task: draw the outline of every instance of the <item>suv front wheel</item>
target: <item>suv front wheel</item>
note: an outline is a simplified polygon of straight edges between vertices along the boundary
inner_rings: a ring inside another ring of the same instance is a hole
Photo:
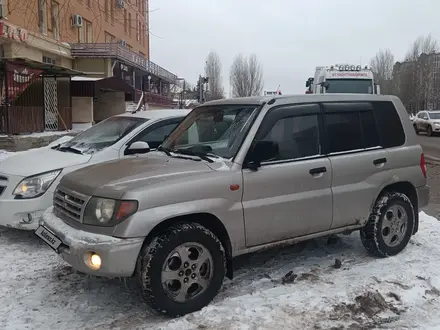
[[[181,316],[198,310],[209,304],[219,291],[222,285],[226,270],[226,263],[225,252],[221,242],[211,231],[196,223],[183,223],[171,227],[156,237],[147,245],[143,248],[138,259],[136,275],[141,292],[146,301],[153,309],[171,316]]]
[[[361,229],[360,234],[362,243],[367,251],[376,256],[381,257],[393,256],[401,252],[407,245],[412,235],[415,223],[415,215],[413,206],[410,200],[405,194],[397,192],[389,192],[378,198],[367,223],[365,227]]]

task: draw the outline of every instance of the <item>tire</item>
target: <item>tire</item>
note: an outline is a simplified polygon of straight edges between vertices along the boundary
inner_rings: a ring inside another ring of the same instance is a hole
[[[415,131],[416,135],[419,135],[420,132],[419,131],[417,127],[418,126],[414,124],[413,126]]]
[[[369,253],[377,257],[385,257],[397,255],[407,246],[414,230],[415,222],[415,213],[414,208],[410,200],[405,194],[397,192],[389,192],[379,197],[374,206],[373,210],[365,227],[361,229],[360,234],[362,243]],[[389,243],[388,238],[398,235],[398,232],[392,233],[391,228],[386,226],[391,223],[387,219],[391,213],[397,213],[392,210],[404,210],[406,213],[406,223],[404,232],[400,234],[400,242]]]
[[[432,136],[433,135],[432,128],[431,126],[428,126],[427,130],[427,134],[428,136]]]
[[[143,248],[139,256],[135,274],[142,296],[151,307],[157,311],[173,317],[180,316],[199,310],[209,304],[218,293],[222,286],[226,270],[226,264],[225,251],[219,239],[210,231],[201,225],[193,223],[186,223],[173,226],[157,236],[151,242]],[[195,296],[188,299],[179,295],[182,289],[203,288],[203,286],[197,285],[188,286],[191,281],[203,280],[202,273],[206,276],[208,272],[201,269],[209,269],[210,278],[206,280],[206,285],[203,290]],[[164,283],[161,279],[166,267],[167,273],[172,275],[173,279]],[[184,260],[189,260],[189,267],[185,267]],[[203,260],[209,251],[210,259]],[[193,261],[196,255],[202,259]],[[178,301],[179,297],[186,301]],[[187,253],[188,258],[184,259]],[[171,296],[175,292],[175,297]],[[198,265],[192,268],[194,264]]]

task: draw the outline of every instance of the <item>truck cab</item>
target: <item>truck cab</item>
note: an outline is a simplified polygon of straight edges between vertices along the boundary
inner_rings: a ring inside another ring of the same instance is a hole
[[[323,66],[316,67],[314,77],[310,77],[306,82],[306,87],[309,87],[305,94],[347,93],[362,94],[380,94],[380,86],[374,82],[374,76],[372,70],[368,66],[354,65],[342,64],[344,65],[333,65],[325,67]]]

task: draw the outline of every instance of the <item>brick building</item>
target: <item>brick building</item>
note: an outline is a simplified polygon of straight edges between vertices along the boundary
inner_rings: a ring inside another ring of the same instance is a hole
[[[146,108],[168,108],[172,106],[172,99],[169,94],[171,87],[176,82],[177,76],[149,60],[148,0],[2,0],[0,7],[0,52],[4,63],[8,63],[7,68],[3,64],[2,106],[16,107],[15,111],[23,115],[24,106],[43,113],[45,124],[31,130],[62,129],[59,118],[63,111],[67,114],[61,121],[64,127],[69,121],[93,121],[93,104],[104,98],[108,104],[113,92],[116,105],[124,112],[127,102],[139,106],[145,103]],[[91,107],[88,115],[74,111],[76,106],[84,107],[85,104]],[[2,115],[3,121],[9,122],[13,116],[8,109],[8,115]],[[15,128],[14,133],[30,130],[29,128]],[[41,92],[42,97],[36,96],[30,92],[32,86],[35,93]],[[5,86],[9,81],[8,91],[12,89],[15,93],[5,92]],[[60,105],[61,100],[71,98],[70,102]],[[52,124],[48,124],[48,118],[52,117]],[[35,79],[38,75],[42,80]],[[18,105],[22,107],[18,112]]]

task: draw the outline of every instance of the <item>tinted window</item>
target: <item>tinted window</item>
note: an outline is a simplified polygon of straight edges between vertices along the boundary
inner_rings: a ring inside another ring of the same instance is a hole
[[[272,141],[278,144],[279,151],[278,156],[273,160],[283,160],[294,159],[312,156],[320,154],[318,119],[317,115],[308,115],[306,116],[299,116],[283,118],[277,121],[262,140],[265,141]]]
[[[400,118],[395,108],[393,103],[388,101],[383,101],[379,102],[373,102],[374,110],[374,114],[378,127],[379,132],[382,139],[382,146],[386,148],[400,146],[405,143],[405,135]]]
[[[424,113],[420,113],[416,116],[419,118],[423,118]]]
[[[368,148],[375,147],[380,145],[380,137],[375,120],[374,115],[372,111],[365,111],[359,113],[361,122],[361,126],[363,138],[363,147]]]
[[[373,94],[373,83],[371,79],[329,79],[325,80],[329,83],[329,85],[325,92],[328,93],[354,93],[369,94]]]
[[[357,112],[345,112],[341,113],[332,113],[323,115],[327,133],[330,153],[336,152],[340,152],[359,149],[363,149],[362,137],[361,133],[359,116]]]
[[[138,140],[147,142],[150,146],[150,148],[157,148],[163,141],[167,135],[169,135],[178,123],[171,123],[173,124],[169,124],[158,127],[147,133]]]
[[[430,120],[431,119],[439,120],[440,118],[440,113],[438,112],[433,112],[429,113]]]

